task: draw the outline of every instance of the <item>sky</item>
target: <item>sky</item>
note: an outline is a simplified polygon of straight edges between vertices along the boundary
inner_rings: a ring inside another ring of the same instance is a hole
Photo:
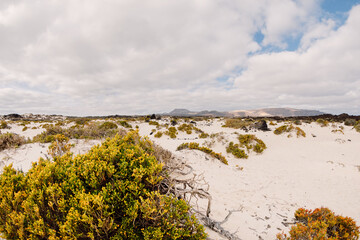
[[[346,113],[360,115],[360,0],[147,0],[0,0],[0,114],[19,113],[39,113],[84,116],[88,115],[145,114],[168,112],[175,108],[184,108],[195,111],[206,110],[226,111],[275,107],[286,107],[317,110],[334,114]]]

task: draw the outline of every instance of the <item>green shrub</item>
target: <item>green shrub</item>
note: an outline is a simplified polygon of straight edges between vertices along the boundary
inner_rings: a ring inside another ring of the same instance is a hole
[[[226,118],[225,123],[222,127],[226,127],[231,128],[238,129],[249,126],[251,123],[252,122],[242,120],[240,119],[227,119]]]
[[[176,138],[178,133],[175,127],[169,127],[167,131],[164,133],[167,135],[171,138]]]
[[[279,135],[285,132],[290,132],[293,128],[293,126],[291,125],[284,125],[282,126],[281,126],[277,128],[274,130],[274,134]]]
[[[248,156],[243,149],[240,149],[238,144],[234,144],[233,142],[230,142],[227,148],[226,147],[226,151],[229,153],[232,153],[235,157],[239,158],[243,158],[247,159],[248,157]]]
[[[185,149],[191,149],[198,150],[210,155],[215,158],[216,158],[225,164],[228,165],[226,158],[219,153],[213,152],[210,148],[204,147],[202,147],[198,144],[200,143],[191,142],[189,143],[183,143],[177,147],[177,151],[179,151]]]
[[[126,121],[122,120],[117,122],[122,126],[126,128],[133,128],[131,127],[133,126]]]
[[[306,137],[306,134],[301,128],[297,127],[295,128],[297,137],[303,136],[301,137]]]
[[[153,136],[156,138],[161,138],[163,134],[161,131],[159,131]]]
[[[344,217],[335,215],[332,211],[327,208],[318,208],[312,211],[301,208],[295,212],[296,225],[290,228],[290,237],[283,233],[277,235],[277,240],[293,240],[304,239],[323,240],[327,239],[336,240],[352,240],[359,239],[359,228],[356,224],[354,220],[348,217]]]
[[[347,118],[346,120],[345,118],[344,125],[349,126],[355,126],[356,124],[356,120],[355,119]]]
[[[188,133],[186,134],[191,134],[193,129],[193,126],[190,124],[186,124],[184,123],[177,128],[180,132],[181,131]]]
[[[140,138],[136,132],[130,132],[126,137],[117,136],[107,140],[100,146],[95,146],[86,154],[73,157],[70,153],[50,161],[41,159],[25,174],[12,168],[12,166],[5,167],[0,177],[0,231],[5,239],[205,239],[206,235],[203,228],[189,211],[189,207],[184,200],[179,200],[173,196],[161,194],[158,190],[163,178],[166,174],[153,154],[152,144],[148,141]]]
[[[360,132],[360,123],[356,123],[358,124],[354,126],[354,129],[358,132]]]
[[[24,126],[22,130],[23,131],[25,131],[29,128],[26,126]]]
[[[26,143],[26,142],[25,138],[18,135],[19,134],[11,133],[3,133],[5,134],[0,134],[0,151],[4,150],[9,148],[18,147]]]
[[[298,119],[294,121],[294,124],[297,125],[302,125],[302,121]]]
[[[295,127],[291,125],[284,125],[279,127],[274,130],[274,134],[279,135],[286,132],[287,133],[295,131],[298,138],[299,137],[306,137],[306,133],[299,127]],[[289,134],[288,137],[291,137],[291,134]]]
[[[316,124],[317,122],[321,127],[325,127],[329,125],[329,122],[326,120],[320,118],[316,120]]]
[[[248,151],[248,152],[252,149],[253,151],[257,153],[261,153],[267,148],[264,142],[260,139],[259,139],[254,135],[250,134],[246,134],[244,135],[240,134],[238,138],[239,139],[240,147],[245,147]]]
[[[202,132],[199,134],[199,138],[208,138],[209,136],[209,134]]]
[[[5,129],[10,128],[6,121],[1,121],[0,125],[0,129]]]
[[[92,120],[88,118],[78,118],[74,120],[75,124],[80,125],[84,125],[90,122]]]
[[[149,121],[149,123],[148,121],[149,125],[159,126],[159,123],[155,121]]]
[[[105,130],[116,129],[118,128],[117,124],[114,124],[116,123],[105,121],[107,122],[103,122],[99,127],[99,129]]]

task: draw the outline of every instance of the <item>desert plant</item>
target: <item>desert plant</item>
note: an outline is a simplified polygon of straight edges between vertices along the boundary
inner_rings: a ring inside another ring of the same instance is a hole
[[[279,127],[274,130],[274,134],[279,135],[285,132],[290,132],[294,127],[291,125],[283,125]]]
[[[344,217],[336,215],[332,211],[327,208],[318,208],[314,210],[308,210],[301,208],[295,212],[296,225],[290,228],[290,237],[283,233],[277,235],[277,240],[286,240],[309,239],[320,240],[324,239],[335,240],[354,240],[359,239],[359,228],[353,219],[348,217]]]
[[[240,145],[240,147],[245,147],[249,153],[251,149],[257,153],[261,153],[267,148],[265,144],[262,140],[257,138],[255,135],[249,134],[243,134],[245,135],[240,134],[238,138]]]
[[[316,124],[317,122],[321,127],[325,127],[329,125],[329,121],[325,120],[321,118],[320,118],[316,120]]]
[[[302,125],[302,121],[298,119],[294,121],[294,124],[297,125]]]
[[[48,152],[50,156],[54,158],[56,157],[60,157],[69,152],[70,152],[71,146],[71,144],[69,144],[69,138],[65,137],[64,135],[58,134],[54,136],[54,140],[50,145],[48,148],[49,149]]]
[[[105,130],[116,129],[118,128],[117,124],[116,124],[112,122],[106,121],[102,123],[101,123],[99,127],[99,129]]]
[[[1,121],[0,125],[0,129],[9,129],[10,127],[6,121]]]
[[[306,134],[301,128],[297,127],[295,129],[297,137],[303,136],[301,137],[306,137]]]
[[[208,138],[209,136],[209,134],[202,132],[199,134],[199,138]]]
[[[130,124],[126,121],[122,120],[117,122],[122,126],[126,128],[132,128],[131,124]]]
[[[180,125],[177,129],[180,131],[186,132],[187,134],[191,134],[193,129],[193,126],[190,124],[186,124],[184,123]]]
[[[87,154],[74,156],[66,154],[51,161],[41,159],[25,174],[8,166],[0,176],[0,231],[5,239],[205,239],[206,235],[203,228],[189,211],[190,209],[186,202],[171,195],[165,195],[158,190],[165,174],[162,167],[153,154],[154,150],[150,142],[139,137],[136,132],[131,132],[124,137],[116,136],[112,139],[108,139],[100,146],[93,147]]]
[[[248,156],[243,149],[240,149],[238,144],[234,144],[233,142],[230,142],[226,149],[226,150],[228,153],[232,153],[235,157],[239,158],[243,158],[247,159],[248,157]]]
[[[159,123],[155,121],[149,121],[148,124],[150,125],[159,126]]]
[[[202,147],[198,144],[200,143],[191,142],[189,143],[183,143],[177,147],[177,151],[179,151],[185,149],[192,149],[201,151],[210,155],[215,158],[216,158],[225,164],[228,165],[228,163],[225,157],[220,154],[222,153],[217,153],[212,150],[210,148],[204,147]]]
[[[356,120],[355,119],[347,118],[346,120],[345,118],[344,125],[349,126],[355,126],[356,124]]]
[[[167,135],[171,138],[176,138],[176,137],[178,133],[175,127],[169,127],[167,131],[164,133]]]
[[[29,128],[26,126],[24,126],[22,130],[23,131],[25,131]]]
[[[4,134],[0,134],[0,151],[4,150],[9,148],[18,147],[26,143],[26,142],[25,138],[18,135],[19,134],[11,133],[2,133]]]
[[[251,123],[252,122],[242,120],[240,119],[227,119],[226,118],[225,123],[222,127],[233,128],[237,129],[246,127],[250,125]]]
[[[159,131],[153,136],[156,138],[161,138],[163,134],[161,131]]]

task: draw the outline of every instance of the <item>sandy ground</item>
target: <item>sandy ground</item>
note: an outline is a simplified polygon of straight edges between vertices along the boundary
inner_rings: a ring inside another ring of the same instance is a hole
[[[219,133],[216,138],[199,139],[196,133],[189,135],[180,131],[176,139],[172,139],[165,135],[160,138],[154,138],[154,134],[150,135],[151,130],[157,127],[143,122],[133,122],[133,126],[138,125],[141,135],[147,136],[156,143],[174,154],[191,165],[197,174],[202,174],[210,186],[209,192],[213,196],[211,218],[220,221],[225,218],[229,210],[236,210],[223,226],[227,230],[237,235],[240,239],[274,239],[277,233],[289,230],[295,210],[301,207],[312,209],[323,206],[331,209],[337,214],[351,217],[360,225],[360,207],[358,203],[360,199],[360,133],[344,125],[344,134],[331,131],[343,125],[338,123],[334,126],[322,127],[315,123],[299,125],[305,131],[306,137],[297,138],[294,133],[290,138],[287,134],[276,135],[271,131],[266,132],[258,131],[249,133],[254,134],[265,142],[267,149],[261,154],[250,153],[249,159],[236,159],[231,154],[227,154],[225,148],[229,141],[237,142],[237,133],[246,134],[243,130],[223,128],[223,120],[215,120],[198,122],[197,127],[208,133]],[[0,152],[0,167],[13,162],[14,167],[26,171],[31,167],[31,161],[35,161],[40,157],[44,157],[47,152],[47,145],[35,143],[24,145],[17,149],[11,149]],[[196,150],[188,150],[176,151],[177,146],[184,142],[198,142],[202,144],[210,144],[212,149],[223,154],[229,160],[229,165],[225,165],[219,161]],[[76,154],[85,152],[100,141],[89,141],[77,140],[72,151]],[[22,126],[14,127],[8,131],[17,133],[30,138],[42,131],[41,129],[33,129],[22,132]],[[216,233],[208,230],[210,239],[222,239]],[[280,123],[275,126],[269,126],[272,130],[284,124]],[[199,205],[200,209],[204,209],[205,205]],[[167,123],[164,119],[159,123]],[[166,131],[163,127],[160,131]]]

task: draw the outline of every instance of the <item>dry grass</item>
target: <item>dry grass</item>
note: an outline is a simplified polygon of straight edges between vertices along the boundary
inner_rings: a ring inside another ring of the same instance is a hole
[[[0,134],[0,151],[4,150],[9,148],[18,147],[26,143],[26,142],[25,138],[18,135],[19,134],[11,133],[3,133],[5,134]]]

